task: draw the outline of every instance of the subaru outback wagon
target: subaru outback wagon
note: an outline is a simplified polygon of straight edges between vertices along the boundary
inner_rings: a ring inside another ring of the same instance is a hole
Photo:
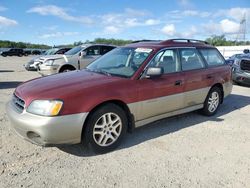
[[[73,144],[82,142],[97,152],[107,152],[112,150],[120,144],[124,136],[135,128],[163,118],[200,109],[204,114],[209,116],[214,115],[225,97],[229,95],[232,89],[231,68],[225,64],[225,60],[215,47],[201,41],[172,39],[172,40],[153,42],[138,42],[114,49],[89,65],[86,69],[69,72],[36,79],[24,83],[17,87],[11,101],[6,105],[7,113],[16,132],[25,139],[37,144],[46,146],[57,144]]]

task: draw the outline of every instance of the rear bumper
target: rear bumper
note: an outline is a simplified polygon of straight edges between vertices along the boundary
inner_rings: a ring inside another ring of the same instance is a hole
[[[232,82],[232,80],[223,84],[224,98],[228,96],[230,93],[231,95],[233,85]]]
[[[40,116],[29,113],[24,110],[24,112],[20,113],[16,111],[11,102],[6,105],[6,111],[9,118],[11,122],[11,125],[17,133],[19,135],[26,140],[38,145],[47,146],[61,144],[75,144],[81,142],[82,128],[88,114],[89,113],[82,113],[70,115],[51,117]]]
[[[250,73],[244,72],[243,71],[241,72],[233,71],[232,76],[233,81],[237,82],[235,83],[240,83],[250,85]]]

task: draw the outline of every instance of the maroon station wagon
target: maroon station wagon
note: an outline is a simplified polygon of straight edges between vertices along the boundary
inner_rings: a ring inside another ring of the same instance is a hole
[[[25,82],[17,87],[10,102],[6,106],[7,113],[16,132],[25,139],[37,144],[47,146],[57,144],[73,144],[81,142],[89,146],[96,152],[108,152],[117,147],[127,132],[135,128],[163,118],[200,109],[204,114],[209,116],[214,115],[225,97],[229,95],[232,89],[231,68],[225,64],[225,60],[216,48],[202,41],[187,39],[171,39],[173,40],[139,42],[116,48],[92,63],[84,70],[70,72],[39,78]]]

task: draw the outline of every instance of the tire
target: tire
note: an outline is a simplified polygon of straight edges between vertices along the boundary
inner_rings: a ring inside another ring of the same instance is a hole
[[[202,113],[207,116],[211,116],[215,114],[216,114],[217,111],[221,103],[222,99],[222,92],[220,88],[218,87],[213,87],[209,92],[204,103],[204,106],[202,110]]]
[[[127,133],[128,123],[127,117],[124,111],[118,106],[114,104],[108,104],[99,108],[91,114],[89,118],[88,119],[84,133],[84,137],[83,142],[91,149],[96,153],[105,153],[113,150],[119,146],[122,140],[126,134]]]
[[[61,68],[62,69],[58,72],[60,73],[67,72],[75,70],[75,68],[71,67],[65,67]]]

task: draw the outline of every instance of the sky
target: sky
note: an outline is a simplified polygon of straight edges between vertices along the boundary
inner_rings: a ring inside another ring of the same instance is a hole
[[[18,41],[51,45],[70,44],[77,41],[81,41],[92,40],[96,38],[105,38],[128,39],[132,40],[151,39],[162,40],[172,38],[190,38],[203,40],[213,35],[225,35],[227,39],[235,40],[236,38],[243,39],[243,35],[237,33],[242,33],[245,24],[240,24],[245,17],[246,19],[245,25],[246,29],[246,39],[250,41],[250,0],[176,0],[102,0],[40,0],[36,1],[32,0],[0,0],[0,40],[7,40]]]

